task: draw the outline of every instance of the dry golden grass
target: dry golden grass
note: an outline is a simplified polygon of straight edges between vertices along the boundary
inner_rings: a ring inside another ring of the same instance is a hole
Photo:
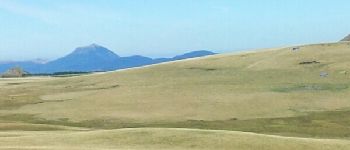
[[[27,96],[35,96],[38,100],[42,99],[43,103],[32,105],[26,105],[17,109],[1,111],[3,113],[24,113],[37,114],[41,117],[49,119],[68,118],[75,121],[88,120],[103,118],[111,118],[134,121],[151,121],[172,120],[176,121],[193,119],[212,120],[221,120],[233,118],[246,119],[266,117],[279,117],[294,116],[307,111],[322,111],[348,108],[350,103],[347,99],[350,95],[347,88],[350,75],[341,73],[348,70],[345,64],[349,64],[350,46],[346,43],[329,44],[302,46],[299,51],[293,52],[289,48],[253,53],[221,55],[176,62],[136,69],[132,69],[108,73],[67,78],[51,79],[47,81],[8,86],[5,95],[15,99],[20,97],[13,97],[20,88],[22,90],[20,94],[27,94]],[[293,89],[301,86],[308,87],[319,86],[322,90],[311,90],[303,89],[287,92],[279,92],[288,89]],[[300,65],[299,62],[314,60],[321,62],[320,64]],[[323,78],[318,75],[323,71],[329,72],[329,77]],[[10,96],[6,94],[13,92]],[[336,91],[331,89],[341,89]]]
[[[131,129],[109,130],[81,132],[53,131],[55,132],[0,132],[0,149],[43,149],[47,150],[66,149],[73,149],[82,150],[89,149],[93,150],[102,149],[128,149],[137,150],[141,149],[158,150],[164,149],[173,150],[188,149],[207,150],[211,149],[232,150],[290,150],[346,150],[350,149],[350,141],[344,140],[311,139],[299,138],[292,138],[276,136],[262,135],[252,133],[248,133],[227,131],[205,130],[181,129],[156,129],[150,128],[146,129],[140,128],[142,129]]]
[[[349,73],[350,57],[350,42],[323,44],[300,46],[300,50],[294,51],[289,48],[268,49],[264,51],[234,54],[224,54],[195,59],[167,63],[134,69],[64,78],[36,78],[14,79],[0,79],[0,121],[7,123],[25,123],[102,128],[106,128],[106,124],[118,124],[107,128],[121,128],[131,123],[136,127],[140,127],[144,124],[152,124],[156,123],[169,124],[191,120],[217,121],[234,119],[243,120],[250,120],[260,118],[290,117],[304,115],[308,112],[346,110],[350,107]],[[115,147],[120,148],[141,149],[206,149],[215,149],[221,139],[225,143],[222,149],[236,147],[240,149],[256,149],[262,145],[267,149],[349,149],[347,140],[326,140],[294,139],[247,134],[247,141],[228,142],[235,139],[240,140],[240,134],[233,132],[225,133],[221,132],[205,135],[205,131],[155,129],[144,131],[147,136],[156,136],[159,130],[166,135],[199,143],[203,143],[201,147],[188,145],[169,141],[165,138],[153,137],[159,140],[156,145],[149,146],[146,138],[138,139],[146,141],[138,145],[132,142],[138,140],[137,134],[131,134],[139,130],[121,130],[105,131],[83,132],[62,131],[58,132],[19,132],[15,134],[26,134],[25,137],[7,138],[7,147],[15,146],[16,141],[26,141],[30,143],[31,139],[48,140],[47,143],[55,143],[57,137],[59,139],[56,145],[65,144],[70,148],[79,148],[83,144],[94,149],[94,145],[90,145],[84,140],[85,135],[89,135],[98,148],[114,148],[112,141],[122,139],[119,134],[131,139],[123,144],[127,147]],[[29,145],[27,147],[53,149],[55,145]],[[71,145],[62,138],[71,138],[76,142]],[[328,72],[328,77],[320,77],[320,72]],[[299,64],[303,62],[313,62],[320,62],[312,64]],[[198,139],[197,133],[204,137]],[[217,134],[224,134],[222,139]],[[105,137],[109,141],[103,141]]]

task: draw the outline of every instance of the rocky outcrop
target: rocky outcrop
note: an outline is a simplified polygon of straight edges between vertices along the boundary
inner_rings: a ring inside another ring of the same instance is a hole
[[[21,68],[19,67],[15,67],[13,68],[12,68],[8,70],[2,74],[1,73],[0,77],[5,78],[16,78],[23,77],[29,74]]]

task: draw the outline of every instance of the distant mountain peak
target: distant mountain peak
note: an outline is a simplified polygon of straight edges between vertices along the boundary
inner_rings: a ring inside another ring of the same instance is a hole
[[[96,48],[104,48],[104,47],[95,43],[93,43],[87,46],[85,47]]]
[[[108,49],[104,47],[94,43],[86,46],[77,47],[76,50],[83,50],[81,49],[85,50],[98,49],[102,49],[100,48],[104,49]]]
[[[342,39],[341,41],[350,41],[350,33],[349,35]]]
[[[119,56],[117,55],[112,51],[104,47],[100,46],[96,44],[91,44],[91,45],[79,47],[77,48],[71,53],[65,56],[50,62],[45,65],[43,70],[46,72],[50,72],[50,73],[54,72],[75,71],[82,71],[86,72],[93,71],[104,71],[113,70],[117,68],[115,67],[118,62]]]
[[[112,55],[116,55],[115,53],[110,50],[104,47],[94,43],[87,46],[84,46],[76,48],[72,53],[73,54],[79,54],[77,55],[84,54],[101,53],[104,53]]]
[[[196,50],[198,51],[194,51],[190,52],[180,55],[175,56],[173,59],[178,60],[190,58],[202,57],[205,56],[212,55],[216,54],[216,53],[206,50]]]
[[[40,59],[30,61],[8,62],[0,62],[0,72],[3,72],[13,67],[19,66],[32,73],[44,73],[65,72],[69,71],[78,72],[82,71],[82,72],[105,71],[115,70],[148,65],[190,58],[201,57],[216,54],[212,52],[205,50],[194,51],[187,53],[171,58],[158,58],[154,59],[147,57],[139,55],[135,55],[127,57],[121,57],[117,55],[112,51],[104,47],[94,43],[89,45],[76,48],[74,51],[61,58],[52,61],[48,61]]]

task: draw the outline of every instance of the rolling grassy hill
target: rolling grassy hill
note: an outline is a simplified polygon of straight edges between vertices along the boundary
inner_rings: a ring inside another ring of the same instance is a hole
[[[0,96],[0,133],[5,135],[0,137],[13,136],[20,136],[13,138],[6,138],[4,149],[9,148],[28,147],[46,149],[60,149],[59,145],[65,145],[70,148],[78,148],[80,144],[93,148],[168,149],[214,149],[217,144],[223,145],[222,149],[230,149],[234,146],[238,149],[255,149],[263,144],[265,149],[349,149],[350,125],[350,73],[350,42],[340,42],[261,50],[254,52],[238,53],[217,55],[201,58],[160,64],[141,68],[131,69],[66,78],[48,78],[0,79],[1,92]],[[236,131],[253,132],[263,134],[281,135],[275,136],[242,133]],[[46,141],[50,143],[56,141],[54,145],[42,145],[39,141]],[[62,138],[71,138],[74,142],[70,143]],[[115,145],[114,141],[120,139],[122,143]],[[18,145],[14,145],[19,141],[26,141]],[[189,130],[183,128],[190,128],[199,130]],[[10,128],[15,124],[19,124],[14,128]],[[238,137],[245,139],[243,143]],[[189,141],[198,145],[190,145]],[[122,128],[132,128],[127,130]],[[326,140],[331,138],[336,140]],[[144,141],[139,143],[134,141]]]

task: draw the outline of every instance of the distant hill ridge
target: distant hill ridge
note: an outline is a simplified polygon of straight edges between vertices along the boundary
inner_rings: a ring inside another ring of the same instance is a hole
[[[341,41],[350,41],[350,33],[349,35],[342,39]]]
[[[73,52],[65,56],[55,60],[44,63],[36,61],[9,62],[0,64],[0,72],[3,72],[13,67],[18,66],[31,73],[49,73],[60,72],[75,71],[81,72],[104,71],[108,71],[128,68],[160,63],[165,62],[185,59],[190,58],[201,57],[216,54],[212,52],[205,50],[195,51],[176,56],[172,58],[159,58],[153,59],[145,56],[137,55],[126,57],[122,57],[116,54],[112,51],[102,46],[95,44],[90,45],[76,48]]]

